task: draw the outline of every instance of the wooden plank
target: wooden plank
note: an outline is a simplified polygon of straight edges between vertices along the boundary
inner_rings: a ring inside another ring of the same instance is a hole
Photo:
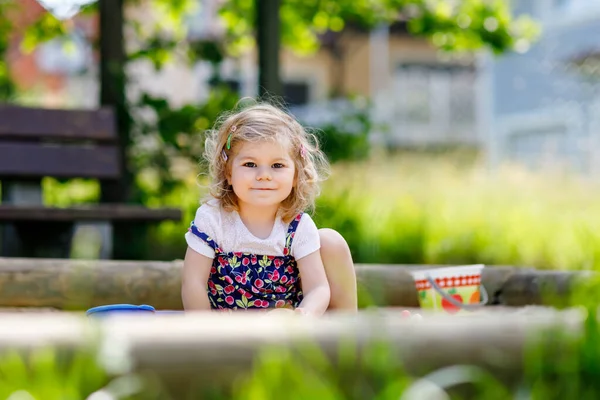
[[[81,260],[6,258],[0,258],[0,306],[11,307],[52,307],[60,309],[85,309],[99,305],[119,303],[149,304],[158,309],[182,309],[180,290],[182,261],[165,262],[147,261]],[[485,268],[482,277],[483,284],[492,298],[495,293],[500,293],[499,305],[521,306],[528,305],[544,305],[544,299],[541,294],[543,288],[557,285],[565,296],[569,291],[569,284],[578,273],[562,271],[541,271],[505,266],[490,266]],[[417,291],[409,271],[432,266],[406,265],[375,266],[358,264],[355,267],[359,289],[359,298],[373,300],[373,305],[392,307],[418,307]],[[182,246],[182,257],[186,248]]]
[[[63,311],[48,307],[46,308],[42,308],[30,307],[32,308],[24,307],[0,307],[0,315],[10,313],[40,313],[55,312],[53,313],[63,312]]]
[[[10,205],[0,205],[0,221],[8,222],[29,221],[51,221],[55,222],[82,221],[160,221],[168,220],[175,221],[180,221],[182,217],[182,213],[180,209],[174,208],[147,208],[143,206],[120,204],[103,204],[62,208],[40,206],[34,205],[30,206]]]
[[[181,262],[155,262],[148,263],[131,261],[114,262],[94,260],[77,260],[26,258],[0,258],[0,307],[51,307],[59,309],[75,309],[82,310],[99,305],[119,303],[149,304],[161,309],[182,309],[180,289],[181,283]]]
[[[350,346],[357,352],[344,367],[345,372],[355,374],[364,373],[364,365],[360,361],[369,349],[368,343],[387,341],[389,355],[402,363],[407,373],[419,376],[453,365],[470,365],[482,367],[504,382],[518,383],[522,378],[526,346],[538,334],[553,328],[573,333],[581,331],[584,314],[579,310],[556,311],[552,310],[534,310],[530,312],[502,314],[488,313],[470,317],[427,315],[420,321],[402,318],[398,310],[394,313],[364,312],[357,315],[332,314],[322,318],[311,318],[282,314],[239,313],[232,315],[221,315],[217,313],[157,314],[135,316],[129,315],[91,321],[82,315],[66,313],[3,314],[0,332],[0,348],[21,352],[46,346],[60,347],[65,350],[83,349],[98,337],[106,345],[114,348],[116,339],[120,347],[130,357],[135,370],[152,372],[165,383],[198,381],[199,385],[229,385],[241,375],[251,372],[253,361],[260,351],[278,346],[302,350],[303,345],[317,346],[329,360],[340,360],[339,351]],[[568,356],[569,346],[556,346],[556,359]]]
[[[0,177],[21,178],[34,178],[48,176],[63,178],[95,178],[114,179],[120,176],[118,150],[116,146],[92,146],[70,145],[56,146],[31,143],[0,142]]]
[[[113,110],[109,108],[103,108],[95,110],[75,110],[30,108],[11,105],[0,105],[0,140],[19,138],[20,139],[89,139],[97,141],[116,141],[117,137],[115,116]]]

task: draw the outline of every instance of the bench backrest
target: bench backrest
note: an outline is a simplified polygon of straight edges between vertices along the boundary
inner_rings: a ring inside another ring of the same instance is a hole
[[[36,179],[48,176],[63,178],[89,178],[114,179],[118,177],[120,172],[118,140],[115,115],[112,109],[102,108],[95,110],[67,110],[31,108],[8,105],[0,105],[0,178],[21,179]]]

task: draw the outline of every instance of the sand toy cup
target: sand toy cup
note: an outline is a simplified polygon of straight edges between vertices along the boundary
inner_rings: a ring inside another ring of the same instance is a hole
[[[450,314],[458,314],[478,310],[488,302],[488,295],[481,283],[481,274],[484,266],[484,264],[457,266],[410,271],[414,278],[420,305],[422,309],[446,312]]]

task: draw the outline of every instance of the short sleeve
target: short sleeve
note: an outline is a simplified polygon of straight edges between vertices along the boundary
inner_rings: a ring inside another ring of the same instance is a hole
[[[320,249],[320,238],[318,229],[310,215],[304,213],[299,223],[292,243],[291,254],[296,260],[298,260]]]
[[[207,204],[204,204],[197,209],[194,220],[194,224],[198,230],[206,234],[219,244],[217,228],[219,226],[218,221],[218,207]],[[210,258],[215,258],[215,251],[209,244],[194,234],[190,230],[185,235],[185,239],[189,247],[198,253]]]

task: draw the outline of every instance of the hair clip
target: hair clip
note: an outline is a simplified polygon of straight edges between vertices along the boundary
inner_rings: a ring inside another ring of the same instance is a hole
[[[300,148],[300,154],[303,159],[304,159],[306,155],[306,151],[307,152],[305,147],[303,146],[305,145],[301,145]]]
[[[233,125],[230,130],[230,133],[229,133],[226,146],[227,150],[230,150],[231,148],[231,142],[232,134],[237,130],[237,126],[235,125]]]
[[[225,151],[226,150],[222,150],[222,154],[221,155],[224,162],[226,162],[228,159],[228,157]]]

